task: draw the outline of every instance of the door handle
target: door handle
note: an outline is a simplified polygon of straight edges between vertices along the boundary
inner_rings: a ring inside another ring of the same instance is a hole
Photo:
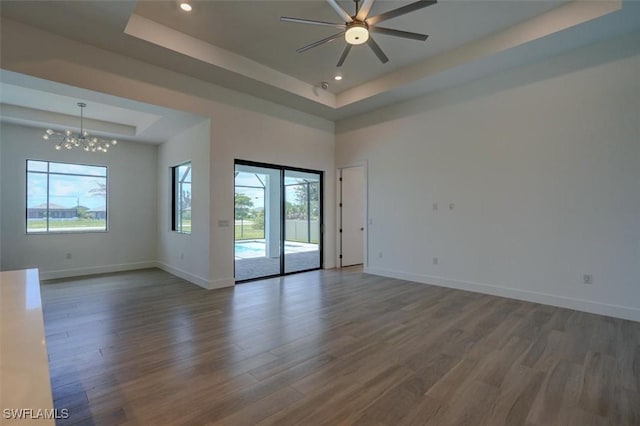
[[[364,227],[361,227],[360,230],[363,231],[364,231]]]

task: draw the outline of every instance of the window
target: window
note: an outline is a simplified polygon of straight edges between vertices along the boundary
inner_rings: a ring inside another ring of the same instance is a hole
[[[192,170],[191,163],[187,162],[172,168],[172,230],[180,233],[191,234],[191,182]]]
[[[107,167],[33,160],[27,160],[26,221],[26,233],[88,232],[107,232]]]

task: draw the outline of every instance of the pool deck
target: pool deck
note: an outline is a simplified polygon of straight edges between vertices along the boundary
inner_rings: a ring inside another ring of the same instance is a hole
[[[257,278],[265,276],[276,275],[280,273],[280,257],[269,258],[265,256],[264,251],[257,251],[253,253],[243,253],[235,256],[235,277],[236,281]],[[321,266],[319,260],[319,244],[313,244],[294,242],[285,242],[285,272],[293,272],[307,270],[317,268]],[[250,240],[251,243],[264,243],[264,240]]]

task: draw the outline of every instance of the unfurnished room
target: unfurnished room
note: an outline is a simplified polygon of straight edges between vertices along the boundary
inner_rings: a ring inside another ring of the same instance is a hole
[[[640,425],[640,1],[633,0],[70,0],[0,0],[0,402],[2,424],[13,425],[540,425]]]

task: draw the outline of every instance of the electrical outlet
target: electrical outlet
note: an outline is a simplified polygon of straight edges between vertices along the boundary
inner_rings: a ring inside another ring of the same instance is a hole
[[[590,274],[587,274],[583,275],[583,284],[588,285],[594,284],[593,283],[593,276]]]
[[[381,250],[378,255],[378,258],[383,258],[383,253]]]
[[[438,209],[438,203],[433,203],[432,206],[432,210],[437,211]]]
[[[65,259],[69,260],[72,259],[72,254],[70,253],[66,253],[65,258]]]
[[[181,253],[181,260],[184,260],[184,253]]]
[[[432,262],[434,265],[438,265],[439,263],[439,258],[437,257],[433,257]]]

